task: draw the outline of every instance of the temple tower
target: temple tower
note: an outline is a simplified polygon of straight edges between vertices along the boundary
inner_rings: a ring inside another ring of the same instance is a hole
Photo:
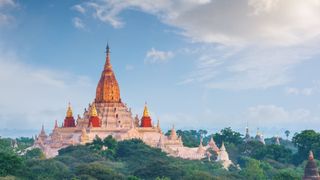
[[[110,59],[110,50],[109,45],[107,45],[106,52],[106,58],[104,68],[102,72],[100,80],[97,86],[95,99],[94,103],[97,111],[97,116],[100,120],[100,125],[99,127],[111,129],[131,129],[132,114],[130,110],[121,100],[120,93],[120,89],[114,73],[112,67]],[[90,118],[90,105],[89,107],[89,112],[86,113],[84,117]],[[86,126],[91,123],[88,121],[86,121]],[[94,123],[91,124],[95,127]]]
[[[320,180],[319,172],[315,161],[314,158],[312,151],[310,151],[309,155],[309,159],[306,165],[303,178],[301,179],[306,180]]]
[[[88,127],[92,126],[93,127],[101,127],[100,117],[99,119],[95,105],[95,103],[93,103],[91,107],[89,122]]]
[[[150,116],[149,113],[146,102],[144,108],[143,117],[141,119],[141,127],[152,127],[152,121]]]
[[[106,60],[103,72],[102,71],[101,77],[96,90],[96,97],[95,102],[98,103],[108,103],[112,102],[115,103],[120,102],[120,91],[118,83],[115,77],[115,75],[112,69],[112,66],[110,60],[110,49],[108,45],[107,44],[106,53]]]
[[[68,106],[65,119],[64,120],[63,127],[75,127],[75,120],[73,116],[73,113],[70,102],[68,105]]]

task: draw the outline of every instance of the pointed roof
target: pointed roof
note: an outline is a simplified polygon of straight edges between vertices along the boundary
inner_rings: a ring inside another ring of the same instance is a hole
[[[177,136],[174,125],[173,124],[171,131],[170,138],[173,139],[177,138]]]
[[[110,60],[110,49],[108,44],[107,42],[106,51],[106,60],[105,67],[103,68],[107,69],[112,68],[112,66]]]
[[[213,141],[213,137],[212,135],[208,144],[210,146],[216,146],[216,144],[214,140]]]
[[[304,176],[302,179],[305,180],[320,180],[319,172],[317,166],[317,165],[314,159],[313,153],[311,150],[309,154],[309,159],[305,167]]]
[[[278,135],[276,135],[275,139],[276,137],[275,142],[276,145],[280,145],[280,139]]]
[[[150,117],[147,105],[146,101],[145,104],[143,113],[143,117]]]
[[[98,114],[96,108],[95,103],[92,103],[90,114],[90,116],[94,117],[98,116]]]
[[[250,135],[248,125],[246,128],[245,139],[248,140],[250,139]]]
[[[226,149],[223,141],[220,149],[220,151],[226,151]]]
[[[121,102],[120,93],[120,89],[114,73],[112,69],[111,61],[110,60],[110,50],[109,45],[107,45],[106,52],[106,58],[104,68],[101,75],[96,91],[96,95],[95,102],[100,103],[116,103]]]
[[[160,128],[160,121],[158,117],[157,122],[157,128]]]
[[[55,122],[54,129],[58,128],[58,124],[56,119]]]
[[[42,126],[40,134],[45,134],[44,125],[42,123]]]
[[[203,147],[203,138],[201,136],[200,141],[199,147]]]
[[[68,106],[66,114],[66,117],[73,117],[73,112],[71,107],[71,103],[69,101]]]
[[[40,132],[38,137],[46,139],[44,138],[47,138],[47,136],[44,129],[44,125],[42,125],[41,132]]]
[[[132,118],[131,123],[131,129],[135,128],[134,120]]]

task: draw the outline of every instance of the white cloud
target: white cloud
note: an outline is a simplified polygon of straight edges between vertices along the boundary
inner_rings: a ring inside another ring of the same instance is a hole
[[[198,66],[183,82],[201,82],[206,88],[237,89],[268,88],[285,84],[293,80],[292,72],[302,63],[308,58],[318,54],[320,39],[320,0],[247,0],[225,1],[201,0],[178,0],[174,1],[164,0],[149,1],[145,0],[126,0],[122,1],[110,0],[99,1],[93,0],[88,3],[81,4],[86,8],[93,13],[96,18],[117,28],[123,27],[125,23],[119,16],[124,10],[137,10],[157,16],[162,22],[169,25],[180,29],[180,34],[187,37],[192,41],[199,42],[209,47],[199,55]],[[203,61],[203,56],[206,56],[206,61],[215,61],[215,66],[202,67]],[[219,47],[212,47],[211,45]]]
[[[0,0],[0,8],[6,6],[14,6],[17,4],[12,0]]]
[[[156,50],[155,48],[151,48],[151,50],[149,50],[146,54],[146,58],[145,62],[150,63],[163,63],[168,62],[168,60],[172,58],[174,56],[173,52],[169,51],[164,51]]]
[[[248,120],[250,125],[257,127],[279,127],[298,130],[309,128],[313,128],[320,125],[318,120],[320,119],[317,116],[313,115],[310,110],[301,108],[301,109],[288,110],[282,107],[274,105],[256,105],[258,106],[249,107],[245,115]]]
[[[171,1],[167,0],[159,0],[150,2],[146,0],[133,0],[117,1],[113,0],[97,1],[93,0],[85,5],[91,8],[98,19],[104,22],[109,23],[115,27],[121,27],[124,23],[119,19],[118,15],[123,11],[127,9],[135,9],[158,16],[163,22],[182,29],[183,34],[197,41],[203,42],[227,44],[237,45],[250,43],[261,44],[269,43],[271,44],[286,45],[295,44],[319,35],[320,22],[318,20],[320,16],[320,0],[307,0],[303,1],[297,0],[250,0],[230,1],[190,0],[186,1],[182,0]]]
[[[83,20],[77,17],[76,17],[72,19],[73,24],[76,28],[81,29],[85,29],[85,25],[83,21],[81,21]]]
[[[0,0],[0,25],[5,25],[12,21],[14,19],[13,16],[10,15],[9,12],[12,8],[17,6],[18,5],[14,2],[16,1],[10,0]]]
[[[320,90],[320,82],[318,81],[313,81],[311,87],[300,88],[294,87],[289,87],[285,88],[285,93],[289,95],[297,95],[310,96],[315,94],[319,92]]]
[[[85,8],[78,4],[78,5],[73,6],[72,9],[82,14],[85,14],[86,10]]]
[[[285,92],[290,95],[300,95],[309,96],[313,94],[314,93],[314,89],[312,88],[306,88],[298,89],[300,88],[289,87],[288,89],[287,87]]]
[[[74,107],[74,114],[83,113],[82,109],[90,100],[91,102],[94,92],[90,92],[95,88],[87,77],[74,75],[66,72],[51,70],[44,68],[34,67],[24,63],[22,63],[18,56],[13,52],[5,51],[0,49],[0,80],[1,88],[0,98],[1,100],[0,105],[1,109],[0,118],[0,127],[10,129],[14,128],[19,129],[37,129],[41,128],[41,124],[45,124],[47,128],[52,128],[55,118],[61,123],[65,115],[65,109],[68,101],[71,101]]]

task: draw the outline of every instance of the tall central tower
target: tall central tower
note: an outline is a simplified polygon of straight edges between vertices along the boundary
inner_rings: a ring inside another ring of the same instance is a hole
[[[96,95],[95,100],[93,105],[88,107],[89,111],[85,113],[84,117],[87,117],[84,123],[84,127],[90,126],[90,118],[92,115],[88,112],[94,107],[96,108],[97,116],[94,117],[100,119],[91,125],[98,127],[112,129],[129,129],[133,120],[131,110],[121,101],[120,94],[120,89],[114,73],[112,67],[110,60],[110,49],[107,44],[106,53],[106,60],[103,71],[96,90]]]
[[[96,94],[95,102],[98,103],[116,103],[121,102],[119,86],[114,74],[110,60],[110,49],[108,45],[107,44],[106,53],[106,60],[103,72],[102,72],[100,80],[97,87]]]

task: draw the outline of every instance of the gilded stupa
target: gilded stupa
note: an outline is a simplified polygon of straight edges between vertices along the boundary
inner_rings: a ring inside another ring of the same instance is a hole
[[[198,148],[190,148],[183,146],[182,138],[178,135],[173,127],[171,131],[171,135],[166,136],[162,133],[159,120],[154,127],[146,102],[145,104],[143,114],[140,120],[137,114],[134,119],[131,110],[126,104],[122,102],[120,94],[120,89],[111,65],[110,50],[109,46],[107,44],[105,64],[99,81],[96,90],[96,97],[85,109],[82,116],[79,115],[75,121],[72,109],[70,102],[67,108],[66,116],[60,128],[55,121],[54,129],[51,134],[47,135],[46,134],[43,127],[33,146],[35,148],[40,148],[48,158],[58,155],[58,150],[67,146],[92,142],[96,136],[97,136],[103,139],[111,134],[117,141],[136,138],[140,139],[149,146],[161,148],[165,152],[169,154],[167,155],[189,159],[201,159],[206,157],[206,152],[209,147],[203,147],[201,144],[202,151],[198,151]],[[216,151],[220,151],[217,147]]]

